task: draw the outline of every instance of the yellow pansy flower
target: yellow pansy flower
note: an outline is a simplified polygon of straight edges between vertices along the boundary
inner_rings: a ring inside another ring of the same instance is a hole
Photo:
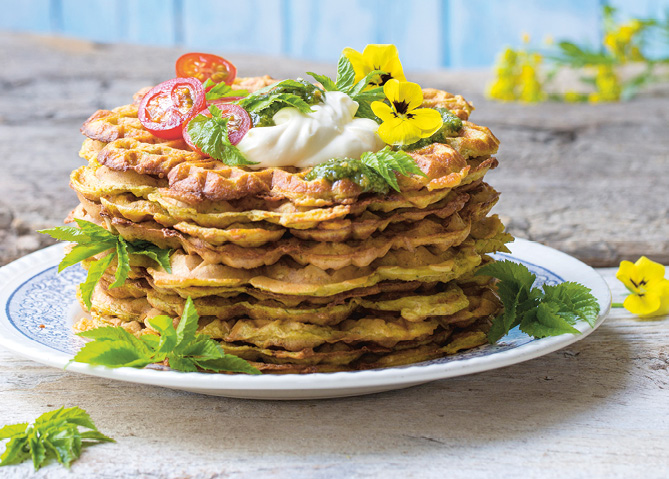
[[[385,143],[392,145],[405,145],[414,143],[422,138],[426,138],[437,132],[443,125],[442,115],[437,111],[429,108],[420,108],[423,102],[422,88],[417,84],[410,82],[401,82],[395,79],[390,79],[384,86],[384,92],[390,105],[380,101],[372,102],[371,107],[375,115],[379,117],[383,123],[379,126],[378,134]]]
[[[391,44],[368,44],[361,53],[351,48],[344,48],[343,53],[346,57],[350,61],[355,73],[355,83],[361,80],[368,74],[375,70],[381,70],[387,73],[370,82],[370,85],[377,86],[385,85],[388,80],[395,79],[404,82],[406,80],[396,46]]]
[[[627,261],[622,261],[616,276],[626,287],[632,293],[624,300],[623,307],[632,313],[642,316],[669,314],[669,280],[664,279],[665,267],[643,256],[634,263]]]

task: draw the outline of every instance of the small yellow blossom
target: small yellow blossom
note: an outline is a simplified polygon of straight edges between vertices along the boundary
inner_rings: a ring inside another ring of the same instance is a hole
[[[404,145],[414,143],[420,139],[429,137],[442,127],[443,121],[440,113],[434,109],[426,108],[420,108],[423,102],[423,96],[421,88],[418,84],[410,82],[401,82],[395,79],[391,79],[384,84],[384,92],[390,105],[380,101],[376,101],[371,104],[372,111],[384,122],[379,126],[378,134],[385,143],[392,145]]]
[[[664,279],[665,267],[643,256],[634,263],[627,261],[622,261],[616,276],[626,287],[632,293],[624,300],[623,307],[632,313],[642,316],[661,315],[669,313],[669,280]]]
[[[597,91],[589,95],[589,100],[591,103],[619,101],[622,91],[620,80],[618,76],[610,65],[602,65],[598,66],[595,78],[595,83]]]
[[[587,97],[583,94],[579,92],[569,90],[571,91],[566,91],[564,94],[564,101],[572,103],[583,102]]]
[[[526,32],[525,31],[522,35],[522,42],[525,44],[529,44],[531,40],[531,39],[530,35]]]
[[[646,59],[641,52],[639,42],[636,37],[641,33],[644,27],[643,23],[636,19],[629,22],[608,30],[604,36],[603,41],[604,46],[622,63],[629,61],[643,61]]]
[[[513,101],[517,99],[516,91],[516,86],[518,82],[518,53],[514,50],[510,48],[506,48],[499,57],[495,70],[495,79],[488,87],[487,96],[492,99],[502,101]]]
[[[361,53],[351,48],[344,48],[343,53],[346,57],[350,61],[355,73],[355,83],[361,80],[368,74],[375,70],[381,70],[387,73],[370,82],[370,86],[384,86],[389,79],[396,79],[403,82],[406,80],[396,46],[391,44],[368,44]]]

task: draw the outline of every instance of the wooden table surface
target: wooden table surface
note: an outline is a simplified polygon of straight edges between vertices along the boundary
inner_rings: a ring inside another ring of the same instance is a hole
[[[21,359],[0,348],[0,425],[27,421],[52,408],[77,405],[87,410],[102,430],[119,441],[87,449],[69,472],[54,464],[34,475],[29,464],[0,469],[0,477],[107,478],[133,477],[170,478],[312,477],[316,478],[399,477],[572,477],[669,478],[669,319],[641,320],[616,309],[598,331],[566,349],[515,366],[377,395],[323,401],[269,402],[212,397],[73,374]],[[669,264],[669,174],[669,93],[660,87],[631,103],[593,106],[552,104],[528,106],[489,103],[480,95],[488,76],[483,72],[437,72],[412,75],[411,80],[465,94],[477,104],[474,120],[490,127],[501,138],[500,166],[488,179],[503,194],[497,209],[513,233],[553,246],[594,265],[615,266],[620,259],[635,259],[642,254]],[[34,230],[59,224],[77,200],[67,185],[68,173],[82,163],[76,153],[82,138],[77,131],[82,121],[97,109],[126,104],[135,90],[168,78],[179,49],[99,45],[0,32],[0,265],[51,243]],[[276,77],[297,75],[308,70],[333,73],[334,65],[320,65],[292,60],[231,56],[242,72],[252,75],[269,71]],[[599,269],[614,291],[614,301],[621,301],[626,291],[613,277],[615,268]]]

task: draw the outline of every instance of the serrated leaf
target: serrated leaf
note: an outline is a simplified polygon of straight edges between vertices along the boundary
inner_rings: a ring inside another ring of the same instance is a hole
[[[247,160],[235,145],[231,145],[228,135],[228,130],[227,125],[230,118],[223,118],[220,110],[214,105],[210,105],[209,110],[212,115],[211,118],[200,113],[188,123],[187,130],[192,141],[206,154],[212,158],[217,159],[230,166],[246,165],[257,164]]]
[[[176,370],[184,372],[197,372],[198,370],[196,365],[193,359],[184,357],[177,355],[170,355],[168,359],[170,368]]]
[[[520,318],[517,313],[519,298],[522,294],[522,290],[515,290],[506,283],[501,283],[498,292],[503,302],[504,307],[504,311],[493,320],[488,336],[489,342],[492,344],[498,341],[512,329],[519,324]]]
[[[477,270],[476,275],[478,276],[482,275],[494,277],[502,281],[514,282],[527,289],[528,293],[536,280],[536,275],[530,272],[528,268],[521,264],[508,260],[496,261],[483,266]]]
[[[372,80],[379,76],[386,74],[387,72],[380,70],[374,70],[369,73],[363,78],[359,81],[347,92],[350,96],[354,98],[362,92],[366,88],[367,88]]]
[[[79,228],[68,226],[61,226],[48,229],[38,230],[39,233],[46,234],[57,240],[74,242],[81,243],[85,243],[91,241],[91,238]]]
[[[225,82],[215,83],[209,79],[202,85],[205,89],[212,87],[206,92],[205,96],[207,101],[214,101],[222,98],[237,97],[245,97],[249,95],[249,91],[242,89],[234,89],[229,86]]]
[[[337,67],[337,71],[336,84],[337,88],[341,91],[347,91],[353,86],[355,79],[355,72],[353,67],[350,61],[346,56],[342,54],[339,59]]]
[[[155,362],[162,360],[164,355],[165,355],[173,350],[177,344],[177,334],[173,325],[172,318],[165,315],[159,315],[147,320],[147,321],[151,327],[160,333],[160,337],[158,345],[153,354],[158,356],[153,358]]]
[[[558,313],[559,309],[558,306],[552,303],[541,303],[535,308],[525,312],[520,323],[520,330],[531,336],[538,338],[560,335],[565,333],[580,334],[580,332],[572,326],[563,318]]]
[[[66,255],[60,263],[57,271],[60,272],[66,268],[74,265],[84,260],[110,249],[115,248],[116,244],[116,239],[111,240],[86,244],[78,244]]]
[[[46,458],[46,450],[44,446],[37,435],[34,433],[29,436],[29,445],[31,452],[32,460],[35,471],[39,470],[44,462]]]
[[[79,219],[75,219],[75,221],[81,230],[93,240],[102,241],[116,241],[116,236],[104,228],[96,224],[89,221]]]
[[[313,72],[306,72],[311,76],[318,82],[321,83],[326,91],[337,91],[338,88],[334,81],[325,75],[317,74]]]
[[[9,442],[5,445],[5,449],[3,453],[0,457],[0,466],[5,466],[18,464],[25,461],[31,457],[29,450],[29,440],[27,435],[20,436],[15,436],[11,438]]]
[[[218,343],[212,340],[206,335],[198,335],[195,340],[183,346],[180,350],[180,354],[184,356],[200,359],[214,359],[222,357],[225,354]]]
[[[55,423],[67,423],[86,427],[92,429],[96,429],[89,415],[82,409],[78,407],[67,408],[62,407],[60,408],[43,414],[36,419],[34,423],[37,428],[46,428],[50,427]]]
[[[246,361],[236,356],[230,355],[226,355],[220,358],[207,360],[193,360],[201,369],[219,372],[234,372],[255,375],[262,374],[259,370]]]
[[[561,304],[560,312],[571,312],[579,319],[587,322],[590,326],[594,326],[599,314],[600,306],[596,298],[591,294],[591,290],[583,285],[575,282],[564,282],[555,286],[545,285],[544,288],[545,295],[547,300]]]
[[[116,254],[117,264],[115,276],[115,280],[109,287],[110,289],[122,286],[125,282],[130,271],[130,264],[126,241],[122,237],[118,236],[116,246]]]
[[[14,436],[19,435],[25,433],[27,426],[28,428],[29,423],[18,423],[20,424],[9,425],[3,426],[0,430],[0,439],[8,439]]]
[[[169,249],[163,249],[147,241],[134,241],[127,244],[129,253],[134,254],[145,255],[158,263],[166,272],[171,273],[170,256],[173,250]]]
[[[93,342],[85,344],[77,353],[73,359],[75,361],[95,365],[107,366],[112,368],[123,367],[131,367],[140,368],[152,363],[152,358],[148,357],[128,343],[124,341],[103,341],[101,342]]]
[[[106,442],[115,443],[116,441],[112,438],[102,433],[97,430],[92,430],[90,431],[84,431],[80,434],[82,441],[87,441]]]
[[[424,175],[411,156],[402,151],[393,151],[388,147],[376,152],[366,152],[362,154],[361,161],[365,164],[370,167],[385,179],[392,188],[399,192],[400,191],[395,172],[399,173],[405,176],[412,174]]]
[[[144,334],[139,338],[153,353],[157,349],[160,343],[160,336],[153,334]]]
[[[199,316],[192,300],[189,296],[186,301],[180,321],[176,329],[177,346],[184,345],[195,339],[197,329],[199,320]]]
[[[101,278],[110,264],[116,253],[114,252],[98,260],[92,261],[89,267],[87,277],[84,283],[81,283],[79,287],[82,300],[88,309],[90,310],[92,306],[91,299],[94,288]]]

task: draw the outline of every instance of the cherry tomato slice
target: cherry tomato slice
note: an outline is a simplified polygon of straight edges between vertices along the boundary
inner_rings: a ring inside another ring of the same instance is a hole
[[[236,145],[240,142],[252,126],[252,121],[248,113],[243,108],[238,105],[230,104],[220,100],[217,100],[211,103],[219,108],[223,117],[230,118],[227,124],[228,130],[228,138],[231,144]],[[184,125],[182,134],[185,141],[193,150],[205,156],[208,156],[199,149],[194,143],[188,133],[188,126],[189,122]],[[212,116],[208,108],[199,113],[209,117]]]
[[[232,63],[225,59],[215,55],[203,53],[187,53],[179,58],[176,63],[176,74],[180,77],[195,77],[203,83],[209,78],[216,83],[224,82],[231,86],[236,76],[236,68]]]
[[[196,78],[176,78],[159,84],[150,90],[141,101],[138,108],[138,117],[143,126],[157,137],[170,140],[181,138],[182,127],[194,116],[206,108],[205,92],[201,83]]]

